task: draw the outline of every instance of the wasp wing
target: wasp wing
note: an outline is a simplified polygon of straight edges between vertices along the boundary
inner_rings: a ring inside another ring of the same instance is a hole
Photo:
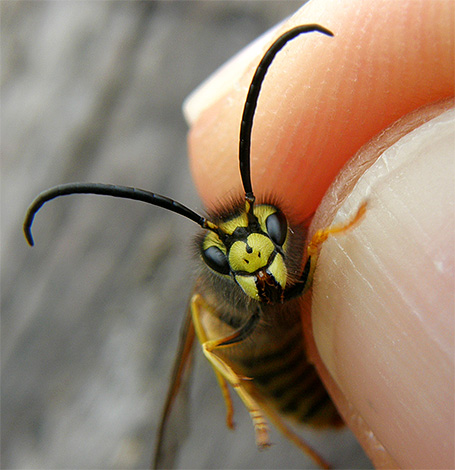
[[[182,438],[186,433],[184,417],[186,413],[187,398],[189,389],[193,358],[193,346],[195,337],[195,333],[190,310],[188,307],[181,329],[178,350],[176,355],[165,404],[163,408],[160,424],[158,432],[152,469],[167,468],[173,468],[176,452]]]

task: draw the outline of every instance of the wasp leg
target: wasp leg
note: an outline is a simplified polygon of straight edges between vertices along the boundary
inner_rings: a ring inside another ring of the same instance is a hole
[[[254,327],[257,320],[250,321],[241,329],[226,337],[214,340],[209,339],[202,324],[200,316],[202,310],[206,310],[210,312],[212,309],[199,294],[195,294],[191,301],[191,309],[193,316],[193,321],[198,338],[199,337],[205,357],[209,360],[214,370],[221,387],[226,404],[228,413],[228,426],[230,418],[232,420],[232,402],[227,387],[227,381],[231,384],[245,405],[251,417],[255,431],[256,443],[258,447],[262,449],[270,446],[269,433],[269,428],[266,420],[261,408],[256,401],[245,389],[241,382],[250,378],[239,375],[222,359],[213,352],[216,349],[228,347],[243,340]]]
[[[206,333],[201,323],[200,317],[201,307],[204,306],[208,311],[212,310],[199,294],[195,294],[192,298],[190,302],[194,328],[201,344],[205,344],[208,340]],[[228,386],[225,378],[211,362],[213,368],[221,390],[226,407],[226,423],[229,429],[234,429],[233,415],[234,413],[233,405]]]
[[[367,202],[364,202],[360,207],[355,216],[351,220],[344,224],[334,225],[327,228],[318,230],[313,236],[307,248],[308,256],[313,258],[317,258],[318,251],[319,247],[322,243],[326,241],[329,236],[339,233],[342,233],[354,227],[362,219],[366,212]],[[310,275],[312,276],[315,266],[310,269]]]
[[[323,229],[318,230],[313,236],[307,248],[308,257],[303,271],[298,281],[293,285],[287,288],[284,293],[284,300],[288,300],[297,296],[303,295],[312,284],[313,277],[317,262],[320,245],[327,240],[328,237],[335,234],[344,232],[355,226],[363,217],[366,211],[367,204],[365,201],[358,210],[354,218],[345,224],[336,225]]]
[[[311,240],[307,248],[308,260],[311,264],[309,270],[307,281],[307,286],[311,285],[312,282],[318,256],[319,248],[321,244],[325,242],[329,236],[336,234],[343,233],[349,230],[359,223],[366,213],[367,202],[364,202],[359,208],[355,216],[345,224],[341,224],[335,225],[316,231]]]

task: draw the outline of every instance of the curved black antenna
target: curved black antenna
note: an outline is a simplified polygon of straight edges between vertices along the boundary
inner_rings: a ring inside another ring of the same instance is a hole
[[[34,245],[31,229],[35,215],[46,202],[59,197],[75,194],[94,194],[135,200],[158,206],[179,214],[195,222],[203,228],[217,232],[218,227],[214,224],[190,209],[176,201],[161,195],[137,188],[109,184],[93,183],[70,183],[56,186],[44,191],[38,195],[29,207],[24,221],[23,228],[25,236],[30,246]]]
[[[252,189],[250,167],[251,136],[254,116],[260,90],[267,70],[276,55],[288,41],[303,33],[318,31],[329,36],[333,36],[333,33],[327,29],[317,24],[310,24],[296,27],[288,31],[278,38],[269,48],[261,60],[256,70],[249,88],[243,112],[240,133],[239,161],[241,177],[247,201],[254,202],[254,195]]]

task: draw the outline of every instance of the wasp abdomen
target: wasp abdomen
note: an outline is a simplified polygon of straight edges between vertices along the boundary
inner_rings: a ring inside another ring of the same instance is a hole
[[[335,425],[340,423],[340,418],[313,365],[308,362],[304,347],[303,336],[300,325],[287,331],[282,330],[277,334],[276,325],[270,326],[270,332],[264,324],[260,330],[261,338],[256,338],[253,354],[238,358],[239,367],[244,375],[253,378],[249,384],[245,384],[257,398],[259,402],[265,400],[279,411],[298,421],[317,426]],[[264,341],[266,337],[273,338],[273,341]]]

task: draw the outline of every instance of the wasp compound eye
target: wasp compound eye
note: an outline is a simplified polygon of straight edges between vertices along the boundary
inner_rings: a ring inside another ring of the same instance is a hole
[[[271,239],[276,245],[281,246],[283,245],[286,239],[287,231],[287,221],[285,216],[281,211],[277,211],[267,217],[266,222],[267,233]]]
[[[230,267],[226,256],[217,246],[211,246],[206,249],[202,251],[202,255],[205,262],[210,268],[219,273],[224,275],[228,275],[230,271]]]

